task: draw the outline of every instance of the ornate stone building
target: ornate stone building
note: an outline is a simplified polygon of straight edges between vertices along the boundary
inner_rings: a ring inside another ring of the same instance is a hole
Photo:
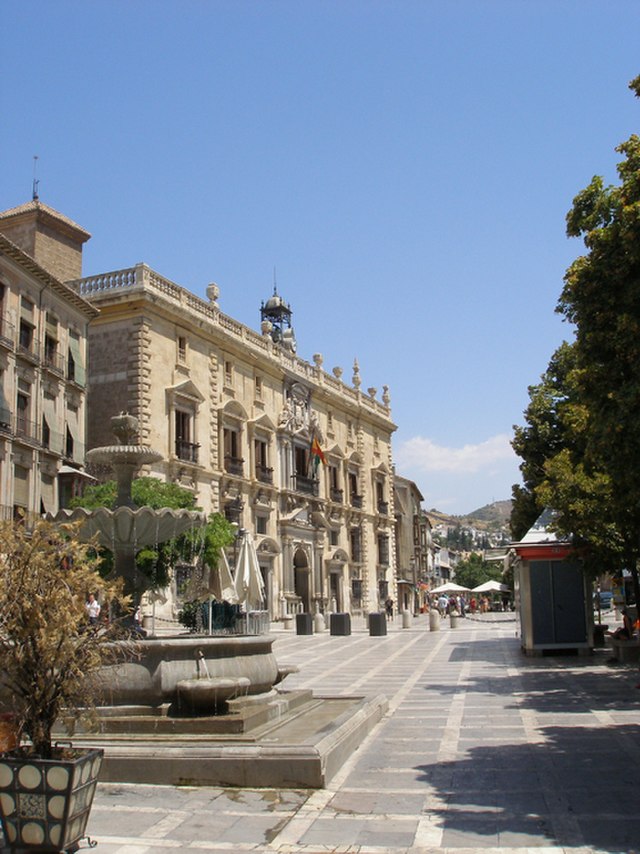
[[[192,489],[204,511],[219,511],[255,535],[272,619],[298,612],[337,611],[364,613],[377,609],[389,593],[396,599],[393,487],[391,440],[394,429],[386,386],[379,401],[376,389],[362,390],[357,361],[349,384],[338,367],[325,373],[321,354],[314,355],[312,364],[296,356],[290,308],[276,292],[262,307],[261,333],[253,330],[220,312],[217,285],[209,285],[205,301],[141,264],[135,267],[77,280],[71,286],[99,312],[89,331],[90,365],[88,447],[111,443],[109,416],[125,409],[139,418],[142,441],[165,455],[148,473]]]
[[[70,220],[35,199],[27,204],[0,213],[0,515],[6,519],[23,515],[28,523],[44,512],[58,510],[80,487],[84,476],[81,470],[85,451],[86,388],[86,342],[89,322],[98,312],[63,281],[81,274],[82,245],[90,235]]]

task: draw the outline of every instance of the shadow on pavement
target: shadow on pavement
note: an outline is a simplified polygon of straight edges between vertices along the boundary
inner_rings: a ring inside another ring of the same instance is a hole
[[[625,743],[636,748],[640,745],[640,725],[595,728],[566,726],[545,727],[540,730],[545,742],[474,747],[468,751],[468,757],[462,760],[419,765],[420,779],[434,787],[447,805],[440,810],[435,804],[429,812],[440,817],[444,828],[442,847],[476,846],[515,847],[539,847],[541,838],[559,846],[581,846],[609,852],[637,852],[640,838],[640,816],[637,810],[636,766],[621,749]]]

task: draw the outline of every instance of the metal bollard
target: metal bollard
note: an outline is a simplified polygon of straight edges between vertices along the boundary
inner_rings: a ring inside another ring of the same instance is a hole
[[[429,613],[429,627],[430,631],[439,631],[440,627],[440,616],[438,612],[435,608],[432,608]]]
[[[411,615],[409,610],[402,610],[402,628],[411,628]]]

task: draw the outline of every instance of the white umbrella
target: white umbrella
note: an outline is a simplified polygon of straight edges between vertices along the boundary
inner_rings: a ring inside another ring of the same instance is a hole
[[[264,601],[264,585],[254,542],[249,532],[245,531],[242,535],[242,539],[236,567],[234,584],[237,601],[241,604],[245,604],[247,610],[259,610]]]
[[[431,593],[459,592],[468,592],[470,588],[467,588],[452,582],[448,582],[443,584],[436,588],[432,589]]]
[[[238,602],[233,579],[225,551],[221,550],[217,566],[215,567],[206,566],[203,581],[204,592],[214,597],[219,601],[226,601],[232,604],[236,604]]]
[[[488,581],[474,588],[472,592],[481,592],[479,593],[488,592],[511,592],[508,586],[496,581]]]

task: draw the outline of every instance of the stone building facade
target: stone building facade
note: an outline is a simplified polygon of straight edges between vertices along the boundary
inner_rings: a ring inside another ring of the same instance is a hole
[[[81,488],[85,476],[81,469],[85,453],[87,332],[90,321],[98,311],[64,283],[63,279],[81,273],[82,245],[90,235],[67,218],[35,199],[30,203],[0,213],[0,513],[3,519],[24,517],[28,523],[45,512],[54,512]]]
[[[432,585],[433,567],[433,552],[431,530],[431,523],[422,508],[423,497],[415,482],[395,474],[393,481],[394,488],[396,560],[398,584],[398,609],[418,613],[427,600],[429,589]]]
[[[375,388],[363,392],[356,362],[350,384],[343,380],[341,369],[326,373],[320,353],[310,363],[296,356],[288,307],[276,292],[263,307],[260,333],[220,312],[217,285],[208,286],[206,301],[142,265],[75,281],[71,286],[99,312],[89,331],[90,357],[88,447],[110,444],[109,416],[124,409],[139,418],[141,441],[165,456],[147,472],[193,490],[203,511],[218,511],[254,534],[271,617],[275,619],[299,612],[336,612],[365,613],[377,609],[389,594],[396,598],[396,560],[391,439],[394,430],[386,387],[379,401]]]

